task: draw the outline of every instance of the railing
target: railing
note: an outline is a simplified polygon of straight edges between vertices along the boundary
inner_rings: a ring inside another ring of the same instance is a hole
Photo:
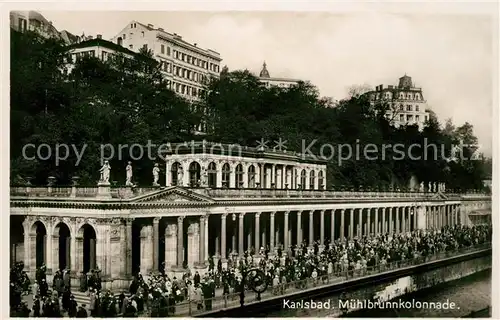
[[[463,254],[472,253],[491,248],[491,242],[479,245],[460,249],[461,250],[439,252],[427,257],[420,256],[415,258],[402,261],[397,261],[390,263],[359,269],[345,271],[335,270],[331,274],[319,276],[315,279],[311,278],[279,284],[275,286],[269,286],[266,292],[262,293],[260,297],[261,301],[295,293],[307,291],[342,283],[347,281],[385,272],[390,272],[435,261],[457,256]],[[202,308],[198,310],[198,301],[189,300],[172,306],[168,310],[162,309],[149,310],[145,316],[158,313],[170,316],[194,316],[208,312],[232,308],[240,306],[240,292],[235,292],[229,294],[202,300]],[[245,304],[249,304],[259,302],[257,294],[252,291],[245,291]]]
[[[284,198],[291,199],[295,198],[300,199],[304,198],[317,199],[325,198],[356,199],[362,198],[371,199],[390,199],[397,198],[426,199],[434,197],[436,193],[429,192],[387,191],[357,191],[311,190],[281,189],[223,188],[203,188],[187,187],[187,189],[215,198],[234,199],[249,199],[254,198],[258,199],[267,198]],[[98,193],[98,187],[87,187],[83,186],[71,187],[35,187],[26,186],[22,187],[10,187],[10,196],[43,197],[66,197],[89,198],[96,197]],[[117,199],[125,199],[159,190],[158,187],[145,187],[133,188],[120,186],[116,187],[110,187],[111,193],[111,197]],[[449,199],[472,198],[487,198],[491,195],[476,193],[470,194],[444,193]]]

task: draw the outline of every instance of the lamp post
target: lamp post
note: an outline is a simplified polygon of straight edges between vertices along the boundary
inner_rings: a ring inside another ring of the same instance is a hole
[[[245,290],[247,288],[257,293],[257,301],[261,301],[261,294],[266,291],[268,285],[265,274],[261,269],[253,268],[248,270],[244,273],[242,278],[242,282],[240,286],[240,306],[242,307],[244,306]]]

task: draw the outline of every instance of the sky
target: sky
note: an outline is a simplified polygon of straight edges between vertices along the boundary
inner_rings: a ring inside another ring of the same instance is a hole
[[[227,65],[229,70],[247,69],[258,74],[265,60],[271,77],[285,77],[306,80],[317,86],[322,96],[328,96],[339,100],[346,97],[350,86],[366,84],[372,87],[379,85],[397,85],[399,77],[409,74],[417,87],[422,87],[424,98],[443,124],[450,117],[457,126],[470,121],[485,154],[491,155],[492,143],[494,71],[498,69],[496,42],[498,35],[494,31],[495,21],[492,16],[479,14],[462,14],[395,12],[261,12],[257,11],[229,12],[155,11],[40,11],[59,31],[67,30],[75,34],[95,35],[102,34],[104,39],[110,39],[133,20],[163,28],[168,32],[180,34],[187,42],[197,43],[199,47],[212,49],[220,53],[223,60],[220,67]]]

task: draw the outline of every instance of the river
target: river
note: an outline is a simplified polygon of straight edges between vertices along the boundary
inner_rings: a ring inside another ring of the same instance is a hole
[[[463,317],[467,316],[484,317],[491,317],[491,269],[467,277],[413,293],[405,295],[391,301],[405,301],[436,302],[443,302],[447,301],[455,303],[456,307],[452,309],[397,308],[371,309],[360,310],[349,313],[346,317],[356,317],[360,318],[371,317],[383,318],[398,317]],[[335,317],[339,316],[339,311],[320,309],[308,309],[300,308],[298,309],[283,309],[264,315],[267,317]],[[327,301],[329,297],[325,297],[322,301]]]

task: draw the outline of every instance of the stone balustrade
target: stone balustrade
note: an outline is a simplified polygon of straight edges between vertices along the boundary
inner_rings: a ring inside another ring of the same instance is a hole
[[[234,199],[239,198],[372,198],[376,199],[391,198],[408,198],[423,199],[435,196],[436,193],[430,192],[386,191],[356,191],[352,190],[348,191],[332,190],[297,190],[241,188],[199,188],[183,187],[196,192],[201,193],[213,198],[230,198]],[[10,196],[24,196],[29,197],[92,198],[97,197],[98,193],[98,187],[72,186],[44,187],[22,186],[10,187]],[[128,187],[119,186],[115,187],[110,187],[111,197],[118,199],[125,199],[140,195],[146,194],[161,189],[158,187]],[[468,193],[443,193],[448,198],[476,198],[489,197],[488,194],[477,191]]]

